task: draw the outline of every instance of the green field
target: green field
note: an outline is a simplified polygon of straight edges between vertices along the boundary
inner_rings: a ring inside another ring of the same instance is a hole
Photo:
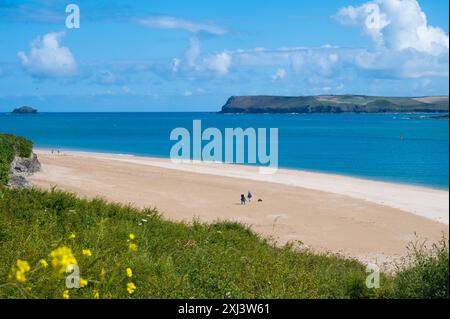
[[[49,192],[32,189],[10,189],[0,185],[0,298],[448,298],[448,248],[445,239],[431,250],[423,250],[421,245],[412,246],[410,257],[400,265],[396,275],[381,274],[380,289],[366,288],[366,267],[358,261],[331,255],[318,254],[293,244],[280,247],[258,236],[242,225],[230,222],[203,224],[196,221],[190,224],[166,221],[153,209],[141,210],[131,207],[108,203],[100,199],[89,201],[80,199],[75,195],[54,190]],[[65,283],[65,268],[69,263],[79,266],[81,288],[67,289]],[[21,138],[13,144],[14,154],[20,154]],[[3,147],[2,151],[12,149]]]

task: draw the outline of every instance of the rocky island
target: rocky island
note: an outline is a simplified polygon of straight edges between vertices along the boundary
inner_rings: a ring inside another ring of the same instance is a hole
[[[445,113],[449,113],[449,96],[407,97],[392,97],[376,96],[354,95],[321,95],[319,96],[300,96],[296,97],[282,96],[234,96],[230,97],[219,113],[389,113],[409,113],[416,112]]]
[[[10,113],[15,114],[36,114],[38,112],[37,109],[31,108],[33,107],[25,106],[21,106],[23,107],[16,108]]]

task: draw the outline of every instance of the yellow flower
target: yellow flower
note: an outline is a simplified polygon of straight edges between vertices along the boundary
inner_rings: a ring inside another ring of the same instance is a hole
[[[92,256],[92,251],[89,249],[83,249],[82,252],[83,255],[88,257]]]
[[[88,280],[81,278],[80,277],[80,281],[79,283],[81,288],[83,288],[88,285]]]
[[[130,295],[133,294],[137,287],[136,286],[134,283],[131,282],[127,284],[127,290]]]
[[[131,278],[133,275],[132,269],[131,268],[127,268],[126,271],[127,277]]]
[[[135,235],[132,233],[129,234],[129,239],[132,240],[136,239],[135,238]]]
[[[18,271],[16,271],[16,280],[19,282],[23,283],[26,281],[26,277],[24,273],[25,272]]]
[[[16,265],[17,266],[13,267],[13,272],[15,272],[15,277],[18,282],[24,283],[26,280],[26,278],[25,273],[29,271],[31,269],[27,261],[26,261],[19,259],[16,261]]]
[[[95,299],[99,299],[100,296],[98,291],[95,289],[93,292],[93,298]]]
[[[63,293],[63,299],[70,299],[70,295],[68,290],[65,290]]]
[[[73,254],[71,249],[67,247],[63,246],[65,247],[60,247],[52,251],[49,255],[52,259],[51,261],[52,267],[56,269],[59,273],[64,273],[66,270],[67,266],[72,265],[77,265],[77,261]]]
[[[76,238],[76,235],[73,233],[69,235],[68,238],[68,239],[73,240]]]
[[[19,259],[18,259],[16,263],[18,270],[25,273],[26,272],[30,271],[31,268],[30,267],[27,261],[26,261]]]
[[[45,259],[41,259],[39,263],[40,263],[41,268],[46,268],[48,267],[48,263]]]
[[[137,251],[137,245],[133,243],[130,243],[129,245],[129,249],[132,253],[133,252]]]

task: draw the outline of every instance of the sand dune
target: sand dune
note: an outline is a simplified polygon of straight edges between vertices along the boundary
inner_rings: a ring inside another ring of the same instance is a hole
[[[407,243],[419,238],[431,241],[439,240],[443,234],[448,237],[449,207],[449,191],[373,181],[342,176],[280,169],[274,175],[260,175],[257,167],[204,163],[177,164],[165,159],[76,152],[65,152],[61,155],[53,155],[45,150],[38,150],[38,156],[43,165],[43,170],[32,177],[32,181],[37,187],[47,188],[54,186],[89,198],[100,196],[113,201],[133,204],[140,207],[157,207],[166,219],[191,221],[194,217],[206,222],[221,220],[233,220],[247,224],[255,231],[266,237],[271,237],[281,244],[290,241],[301,241],[304,245],[320,251],[338,252],[361,260],[382,262],[405,255]],[[249,190],[254,194],[254,201],[248,205],[239,205],[239,195]]]

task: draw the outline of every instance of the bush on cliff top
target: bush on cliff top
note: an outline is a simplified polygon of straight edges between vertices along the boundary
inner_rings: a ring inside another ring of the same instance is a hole
[[[24,138],[8,134],[0,134],[0,185],[8,183],[9,177],[9,171],[10,165],[13,160],[15,156],[26,157],[31,157],[33,145],[31,141]]]

